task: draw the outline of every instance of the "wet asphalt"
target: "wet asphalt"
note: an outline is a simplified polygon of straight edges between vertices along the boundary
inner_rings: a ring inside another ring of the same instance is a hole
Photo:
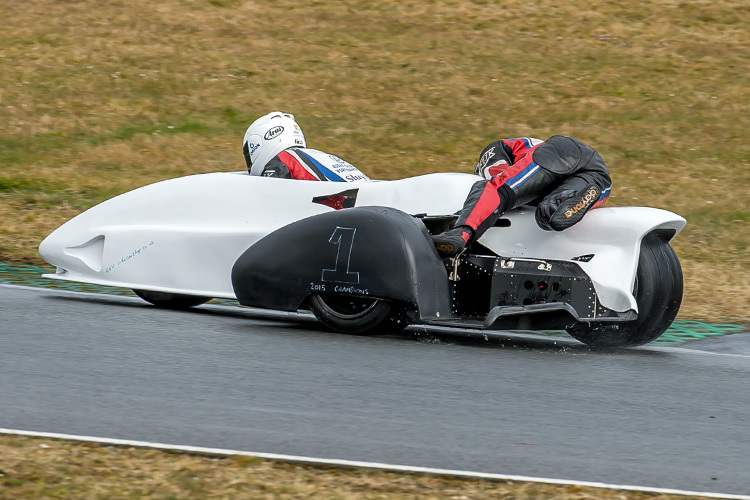
[[[409,329],[402,334],[383,337],[352,336],[328,332],[310,317],[212,305],[181,312],[155,309],[139,299],[0,285],[0,427],[6,428],[335,459],[731,494],[750,495],[750,332],[703,340],[676,347],[650,347],[598,352],[568,338],[497,333],[487,337],[446,330]]]

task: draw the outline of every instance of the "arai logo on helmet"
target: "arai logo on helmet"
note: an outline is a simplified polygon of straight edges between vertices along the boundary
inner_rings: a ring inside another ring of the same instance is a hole
[[[284,131],[284,127],[282,126],[277,126],[267,131],[263,138],[266,140],[270,140],[278,136]]]

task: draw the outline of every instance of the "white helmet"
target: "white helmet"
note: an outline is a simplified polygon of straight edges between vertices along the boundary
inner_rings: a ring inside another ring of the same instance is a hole
[[[268,162],[282,151],[291,147],[306,147],[305,138],[293,115],[279,111],[274,111],[254,121],[245,132],[243,143],[243,152],[250,175],[260,175]]]

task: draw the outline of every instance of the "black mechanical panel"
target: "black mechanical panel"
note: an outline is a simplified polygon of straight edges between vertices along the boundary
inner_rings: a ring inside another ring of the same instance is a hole
[[[570,304],[580,319],[621,319],[623,313],[617,313],[600,305],[592,281],[576,262],[534,259],[510,258],[470,254],[465,254],[456,259],[448,259],[444,261],[450,277],[452,313],[455,317],[474,318],[478,319],[486,317],[490,310],[498,306],[514,307],[558,303]]]
[[[490,297],[490,307],[499,306],[523,306],[559,302],[568,303],[575,309],[580,318],[596,318],[597,297],[594,287],[590,279],[576,263],[561,261],[550,261],[533,259],[501,258],[495,259]]]

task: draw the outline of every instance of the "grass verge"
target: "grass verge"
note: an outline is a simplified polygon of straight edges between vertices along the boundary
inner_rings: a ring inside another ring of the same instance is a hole
[[[93,499],[127,498],[150,499],[199,498],[227,499],[299,499],[322,498],[334,500],[443,499],[448,500],[519,499],[599,500],[686,500],[686,496],[573,486],[488,480],[471,480],[455,477],[409,474],[377,470],[305,465],[246,457],[216,457],[128,447],[118,447],[26,437],[0,435],[0,454],[3,458],[0,468],[0,499],[60,498]]]

